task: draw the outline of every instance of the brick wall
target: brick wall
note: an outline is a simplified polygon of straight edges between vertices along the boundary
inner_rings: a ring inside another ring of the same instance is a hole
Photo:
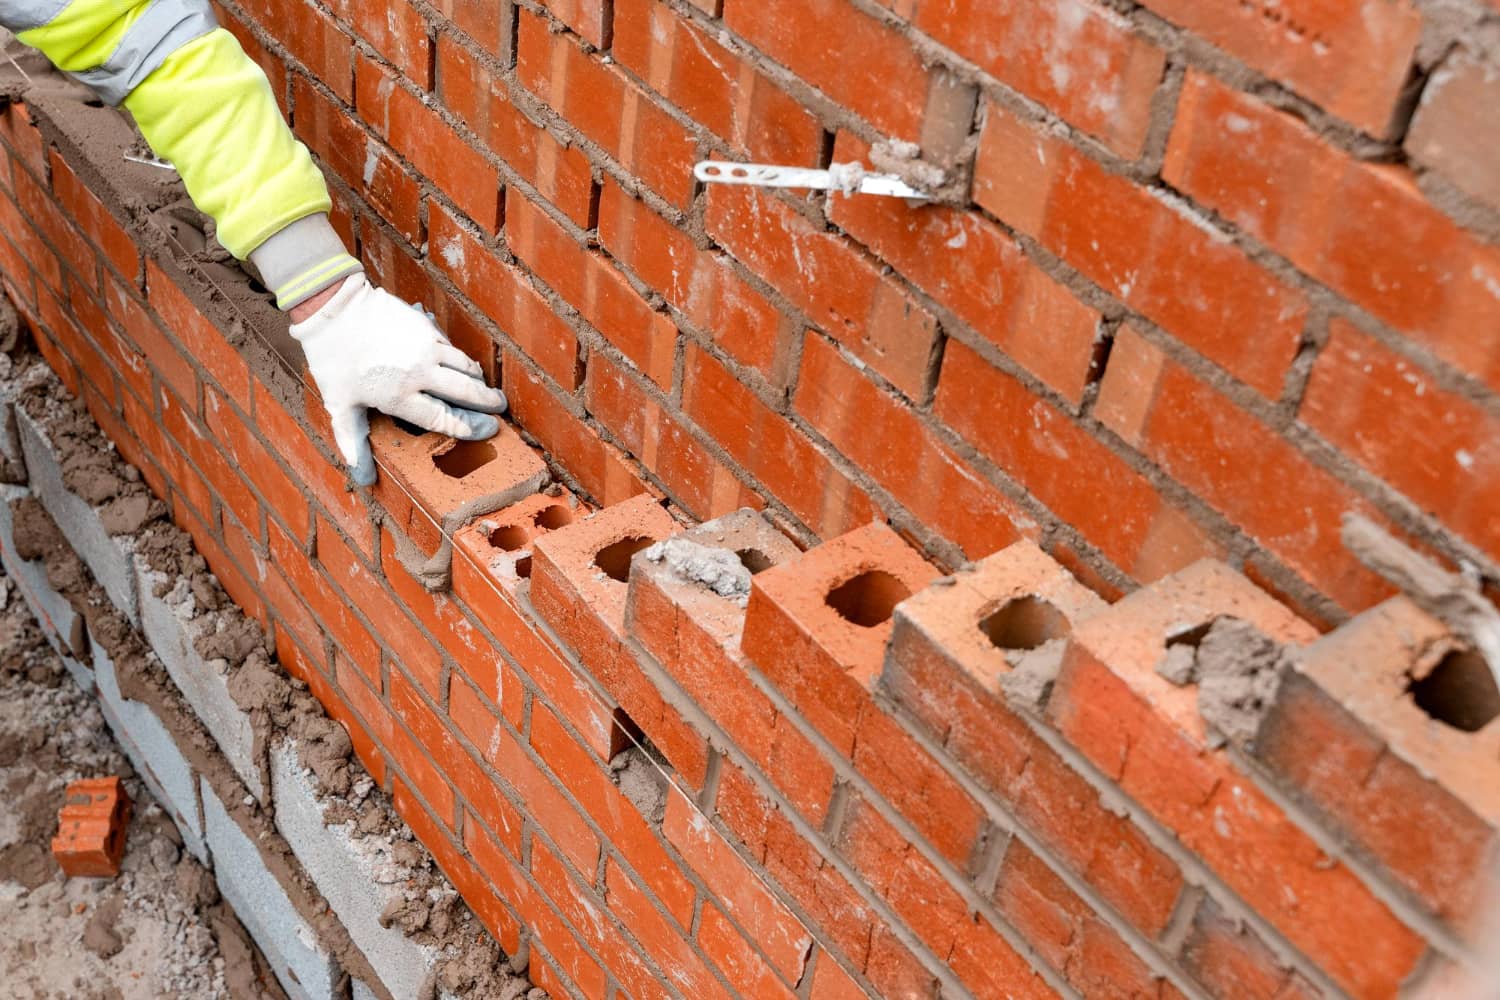
[[[556,997],[1392,996],[1464,962],[1495,849],[1497,735],[1406,691],[1409,679],[1476,685],[1472,657],[1341,548],[1339,516],[1361,511],[1443,558],[1494,568],[1496,211],[1486,172],[1464,153],[1486,121],[1463,89],[1487,86],[1482,7],[1429,24],[1412,4],[1371,0],[1355,13],[1155,2],[1128,12],[1075,1],[998,12],[957,1],[425,3],[238,3],[222,10],[334,178],[337,222],[381,282],[427,307],[505,385],[520,430],[475,453],[379,427],[382,483],[373,494],[346,491],[315,404],[262,348],[285,340],[243,276],[221,264],[173,260],[127,172],[84,155],[72,123],[123,129],[108,110],[57,114],[45,99],[5,110],[0,271],[50,362],[189,532],[233,598],[273,634],[277,655],[349,730],[361,758],[500,942]],[[689,167],[706,153],[809,164],[863,157],[886,139],[909,140],[972,181],[972,204],[939,207],[698,188]],[[1214,709],[1214,621],[1246,621],[1273,650],[1275,688],[1247,735]],[[746,608],[684,581],[637,550],[724,514],[689,535],[758,569]],[[458,507],[503,496],[465,528]]]

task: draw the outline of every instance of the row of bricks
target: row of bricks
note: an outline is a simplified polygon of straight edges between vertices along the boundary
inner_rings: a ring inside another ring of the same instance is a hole
[[[846,208],[856,202],[835,203],[834,221],[899,266],[919,285],[947,303],[989,335],[1013,359],[1069,398],[1082,395],[1095,349],[1097,317],[1022,257],[1007,236],[970,213],[924,210],[924,239],[912,244],[908,211],[894,210],[881,219],[879,208]],[[1367,378],[1350,378],[1349,362],[1359,356],[1341,340],[1317,369],[1307,410],[1311,426],[1419,503],[1422,510],[1439,509],[1460,531],[1483,547],[1491,548],[1494,526],[1486,521],[1480,502],[1490,463],[1483,442],[1493,436],[1493,417],[1455,393],[1438,390],[1430,392],[1411,375],[1413,364],[1352,327],[1349,334],[1367,351],[1382,354],[1382,371],[1394,377],[1374,384]],[[675,329],[627,287],[619,273],[582,248],[521,196],[508,199],[516,222],[507,229],[511,249],[534,271],[580,310],[644,374],[659,385],[671,378]],[[1099,484],[1100,489],[1129,489],[1136,498],[1128,505],[1140,514],[1121,523],[1133,529],[1116,538],[1075,515],[1075,508],[1092,509],[1096,505],[1071,503],[1080,494],[1071,489],[1053,490],[1045,468],[1027,467],[1024,458],[1008,453],[985,452],[1009,471],[1020,467],[1019,484],[1034,491],[1064,523],[1084,522],[1085,537],[1115,565],[1137,579],[1150,580],[1201,555],[1218,554],[1222,542],[1209,542],[1202,520],[1163,500],[1155,487],[1085,435],[1067,435],[1101,459],[1088,465],[1108,473]],[[1258,507],[1260,493],[1220,481],[1202,481],[1197,471],[1212,464],[1196,461],[1189,442],[1182,442],[1174,452],[1162,457],[1145,448],[1148,458],[1170,468],[1172,459],[1186,469],[1179,476],[1214,509],[1274,551],[1277,557],[1303,578],[1311,580],[1345,606],[1358,606],[1379,594],[1378,585],[1341,552],[1334,532],[1326,529],[1342,511],[1364,505],[1358,492],[1305,457],[1305,452],[1281,445],[1290,460],[1307,468],[1305,499],[1324,514],[1310,546],[1279,539]],[[790,349],[784,322],[756,292],[708,256],[710,282],[687,281],[676,264],[658,277],[650,273],[649,254],[635,249],[640,240],[673,232],[665,222],[642,206],[631,211],[626,229],[613,221],[620,212],[609,213],[612,184],[607,184],[599,218],[600,240],[615,258],[635,270],[649,284],[662,286],[671,304],[692,316],[728,306],[739,315],[748,304],[750,325],[729,320],[716,340],[737,361],[754,365],[776,378]],[[1194,312],[1172,313],[1170,303],[1181,300],[1175,282],[1157,283],[1158,293],[1140,283],[1111,288],[1112,275],[1120,270],[1104,262],[1105,271],[1092,271],[1079,260],[1084,271],[1207,354],[1270,394],[1277,395],[1302,333],[1296,310],[1270,305],[1276,327],[1284,331],[1280,353],[1265,350],[1264,338],[1257,338],[1251,351],[1239,340],[1225,340],[1218,331],[1244,321],[1242,306],[1255,301],[1249,294],[1228,297],[1221,308],[1232,310],[1235,322],[1202,318]],[[644,435],[589,395],[582,401],[627,449],[639,453],[635,444],[668,435],[677,447],[662,449],[667,462],[647,453],[647,465],[673,495],[700,517],[720,513],[744,501],[744,490],[734,484],[735,470],[724,465],[669,408],[654,414]],[[937,328],[928,320],[925,335],[908,320],[893,326],[879,318],[891,312],[885,293],[872,294],[868,284],[850,303],[836,303],[825,294],[797,303],[816,317],[819,311],[843,307],[868,318],[844,345],[902,388],[905,378],[919,377]],[[807,253],[813,234],[802,229],[800,220],[775,207],[780,203],[764,198],[750,203],[754,214],[714,215],[714,205],[734,203],[710,199],[710,232],[796,301],[802,283],[798,275],[783,272],[792,255],[776,247],[779,240]],[[1360,412],[1363,400],[1380,398],[1413,384],[1409,390],[1423,407],[1456,410],[1466,418],[1444,440],[1407,441],[1408,434],[1391,433],[1392,447],[1372,451],[1367,435],[1352,435],[1350,413]],[[486,294],[482,300],[493,303],[519,301],[540,305],[523,279],[501,263],[488,264],[489,254],[450,217],[436,209],[438,246],[462,249],[446,253],[439,267],[465,291],[485,283],[473,276],[477,268],[488,277],[500,269],[517,293],[512,296]],[[1157,221],[1144,223],[1139,230],[1161,234],[1152,241],[1177,256],[1176,249],[1185,239],[1199,248],[1190,258],[1202,272],[1206,261],[1223,260],[1228,268],[1213,287],[1245,287],[1245,280],[1233,276],[1255,266],[1231,248],[1219,249],[1171,206],[1143,195],[1138,199],[1141,210]],[[932,480],[903,475],[869,456],[853,455],[849,458],[912,513],[915,523],[936,525],[938,532],[972,554],[991,550],[1000,538],[959,533],[943,524],[943,506],[932,499],[937,491],[917,495],[912,484]],[[1004,311],[982,298],[968,305],[962,292],[948,292],[949,287],[984,288],[985,282],[957,282],[941,271],[924,277],[922,261],[940,260],[953,255],[922,250],[928,239],[973,246],[967,254],[977,271],[1012,273],[1020,295],[1008,294]],[[991,485],[922,427],[922,434],[932,442],[919,453],[933,458],[943,478],[969,491],[976,508],[1002,515],[1025,533],[1032,516]],[[577,337],[544,308],[530,308],[526,318],[542,317],[542,334],[520,345],[565,391],[576,388],[579,368]],[[840,474],[823,495],[802,500],[772,483],[763,485],[815,531],[824,535],[861,519],[858,509],[849,510],[847,519],[829,524],[818,518],[831,499],[857,500],[860,492]],[[499,92],[483,66],[459,44],[443,38],[438,47],[438,60],[456,65],[454,93]],[[1271,430],[1206,388],[1201,391],[1233,426],[1234,441],[1271,437]],[[552,178],[572,174],[580,179],[558,208],[580,224],[588,202],[587,163],[577,169],[530,172]],[[991,107],[991,125],[986,132],[986,147],[994,153],[981,156],[980,188],[1001,183],[985,177],[984,163],[1013,160],[1003,141],[995,139],[1002,110]],[[393,200],[405,206],[392,221],[404,235],[416,224],[417,180],[402,173],[405,195]],[[1214,85],[1208,78],[1192,77],[1185,91],[1183,120],[1172,141],[1192,130],[1200,90]],[[812,418],[813,426],[846,453],[859,451],[858,437],[840,433],[840,424]],[[1141,387],[1117,380],[1116,394],[1137,411],[1149,406],[1149,386]],[[761,221],[751,230],[736,229],[729,219],[758,220],[768,211],[781,220],[769,237]],[[1472,492],[1438,491],[1435,485],[1457,476],[1480,483]],[[537,161],[514,139],[501,142],[505,154],[523,165]],[[897,402],[871,389],[872,407],[891,411],[898,421],[905,416]],[[509,114],[508,135],[522,119],[511,101],[497,95],[491,102]],[[765,449],[748,448],[729,456],[755,476],[754,457]],[[1415,191],[1398,210],[1409,213],[1414,208],[1438,218]],[[1463,240],[1454,226],[1434,221],[1434,239]],[[704,415],[685,413],[718,444],[734,440],[704,425]],[[1025,341],[1026,331],[1043,327],[1035,317],[1045,317],[1050,336],[1033,344]],[[1074,346],[1059,352],[1055,327],[1059,322]],[[962,413],[946,414],[937,415],[965,435]],[[317,119],[341,122],[344,129],[353,129],[344,117],[319,109]],[[429,281],[417,280],[412,292],[434,298]],[[1421,269],[1405,269],[1405,284],[1424,280]],[[407,93],[383,76],[387,98]],[[502,321],[502,329],[530,331],[531,323]],[[341,171],[348,180],[364,176],[351,161]],[[517,314],[514,306],[486,311],[502,319]],[[1459,272],[1465,268],[1457,255],[1472,250],[1445,251]],[[1077,217],[1097,217],[1085,201],[1078,203]],[[375,172],[376,186],[389,158],[382,153]],[[1010,223],[1016,223],[991,200],[985,205]],[[317,93],[299,81],[298,92],[313,101]],[[1371,288],[1401,281],[1397,275],[1385,275]],[[684,255],[691,259],[701,253],[686,239]],[[567,45],[566,38],[544,34],[551,46]],[[423,149],[431,140],[432,124],[421,130]],[[541,136],[549,135],[527,122],[520,127]],[[641,18],[655,24],[664,15],[643,13]],[[649,229],[636,236],[636,227],[644,215]],[[621,195],[612,204],[641,204]],[[1004,524],[998,516],[982,519],[986,525]],[[462,114],[465,119],[489,120],[476,112]],[[367,192],[377,207],[385,202],[379,194]],[[430,110],[419,109],[431,123],[439,122]],[[692,300],[672,288],[692,288]],[[1086,196],[1119,196],[1101,189]],[[812,450],[809,456],[822,465],[827,461]],[[1067,234],[1059,234],[1065,260]],[[841,135],[840,144],[849,148],[853,140]],[[837,335],[842,325],[823,323]],[[1129,182],[1120,177],[1116,186],[1129,189]],[[556,149],[544,160],[557,164]],[[780,430],[780,420],[768,414],[773,425]],[[332,150],[351,144],[323,144]],[[370,64],[366,76],[381,72]],[[602,96],[586,104],[608,103]],[[632,414],[643,408],[638,404],[627,409]],[[1026,303],[1018,313],[1012,302]],[[849,153],[863,152],[855,143]]]

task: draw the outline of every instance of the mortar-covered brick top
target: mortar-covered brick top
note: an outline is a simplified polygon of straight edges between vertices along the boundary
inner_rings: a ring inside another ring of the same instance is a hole
[[[1426,714],[1408,693],[1412,682],[1424,678],[1450,653],[1462,648],[1444,625],[1404,597],[1396,597],[1368,611],[1308,647],[1296,661],[1297,667],[1385,740],[1392,751],[1456,794],[1493,824],[1500,827],[1500,718],[1474,733],[1463,732]]]
[[[1316,629],[1222,562],[1203,560],[1121,600],[1108,611],[1077,626],[1069,659],[1081,650],[1107,666],[1136,693],[1202,746],[1206,744],[1206,724],[1198,709],[1196,689],[1177,686],[1155,671],[1170,642],[1185,637],[1218,618],[1229,617],[1248,621],[1277,642],[1301,646],[1317,639]]]

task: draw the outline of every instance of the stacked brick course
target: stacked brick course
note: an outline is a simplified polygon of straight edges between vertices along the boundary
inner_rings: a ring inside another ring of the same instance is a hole
[[[337,222],[381,282],[426,307],[507,389],[519,436],[460,456],[389,425],[377,439],[385,480],[374,494],[346,491],[314,400],[244,333],[285,340],[241,274],[159,250],[162,219],[126,196],[130,175],[83,155],[70,123],[124,130],[110,112],[11,104],[4,114],[0,269],[49,361],[189,533],[233,599],[272,634],[278,658],[348,730],[360,758],[502,946],[554,997],[1394,996],[1468,962],[1496,849],[1496,723],[1457,714],[1436,690],[1486,691],[1460,639],[1398,597],[1339,544],[1339,516],[1363,511],[1440,557],[1495,573],[1500,226],[1452,95],[1491,84],[1493,8],[1476,3],[1433,18],[1405,0],[1348,5],[984,3],[932,0],[239,3],[221,9],[334,179]],[[888,155],[891,140],[911,141],[967,193],[934,205],[697,187],[689,169],[704,154],[805,164]],[[1219,627],[1232,618],[1277,652],[1236,668],[1274,692],[1242,721],[1219,714]],[[703,545],[732,586],[715,593],[652,545],[670,537]],[[1366,649],[1383,651],[1379,679],[1350,672]]]

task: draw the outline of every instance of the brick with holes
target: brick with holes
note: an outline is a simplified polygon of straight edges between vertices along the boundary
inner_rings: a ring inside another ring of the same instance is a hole
[[[891,615],[896,605],[932,580],[937,573],[889,527],[874,522],[824,544],[754,578],[744,627],[743,650],[801,711],[844,754],[851,752],[860,711],[879,674],[885,645],[891,633]]]
[[[119,874],[132,805],[119,777],[77,780],[68,785],[64,804],[59,813],[59,831],[50,844],[53,856],[68,877],[113,877]]]
[[[549,624],[641,730],[650,738],[691,786],[700,787],[707,770],[707,743],[684,719],[678,707],[665,698],[657,682],[626,648],[625,607],[632,555],[677,532],[676,523],[662,506],[644,493],[544,536],[535,543],[529,593],[537,613]]]
[[[1203,561],[1133,594],[1076,627],[1046,711],[1051,721],[1092,763],[1274,925],[1342,987],[1357,995],[1392,996],[1426,950],[1426,944],[1346,865],[1331,857],[1223,750],[1214,750],[1195,686],[1177,686],[1157,671],[1175,638],[1187,643],[1218,619],[1235,618],[1257,628],[1276,641],[1300,646],[1317,638],[1314,629],[1221,562]]]
[[[1250,751],[1330,828],[1339,831],[1434,914],[1459,926],[1477,913],[1492,885],[1500,836],[1500,692],[1486,662],[1438,621],[1399,596],[1361,614],[1303,651],[1262,723]]]
[[[798,556],[798,549],[759,513],[747,509],[710,521],[669,541],[661,550],[648,549],[634,558],[626,608],[626,626],[639,644],[765,773],[802,814],[817,824],[825,817],[833,786],[833,767],[754,682],[755,669],[739,649],[745,616],[744,605],[752,577]],[[715,588],[705,581],[727,581],[737,566],[745,573],[737,585]],[[717,552],[728,558],[729,574],[723,562],[714,562]]]
[[[373,491],[397,533],[397,550],[403,564],[429,587],[446,584],[452,551],[445,537],[478,516],[496,511],[540,490],[551,478],[544,463],[509,424],[502,422],[498,435],[483,441],[459,441],[432,433],[411,433],[383,414],[371,421],[371,445],[382,470]]]

